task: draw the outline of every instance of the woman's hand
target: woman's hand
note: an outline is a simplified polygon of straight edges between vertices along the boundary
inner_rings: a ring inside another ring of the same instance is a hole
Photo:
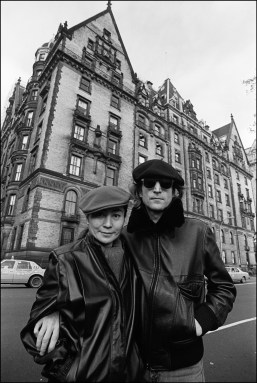
[[[59,312],[57,311],[50,314],[40,319],[36,324],[34,328],[34,333],[37,338],[36,345],[37,351],[38,349],[40,356],[44,355],[48,347],[48,353],[54,349],[59,337],[59,327],[60,329],[59,320]]]

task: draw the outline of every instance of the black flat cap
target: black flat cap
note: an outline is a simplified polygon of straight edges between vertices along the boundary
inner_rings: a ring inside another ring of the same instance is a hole
[[[153,178],[158,179],[163,178],[175,180],[178,185],[182,186],[184,185],[184,181],[176,169],[174,169],[171,165],[166,162],[157,159],[153,159],[145,162],[139,165],[134,169],[132,174],[133,178],[136,183],[141,180],[147,178]]]
[[[130,194],[122,188],[115,186],[102,186],[91,190],[84,195],[81,200],[79,206],[85,214],[91,214],[91,213],[110,208],[112,208],[129,205]]]

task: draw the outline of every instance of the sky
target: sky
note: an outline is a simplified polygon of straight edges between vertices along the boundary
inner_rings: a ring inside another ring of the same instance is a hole
[[[229,123],[233,115],[240,137],[245,148],[251,147],[257,131],[252,129],[255,120],[256,106],[256,93],[249,91],[243,81],[256,76],[256,1],[125,1],[111,1],[112,11],[134,71],[142,81],[152,81],[156,91],[168,77],[183,99],[190,100],[194,107],[198,120],[202,120],[214,130]],[[55,36],[60,23],[67,21],[70,28],[106,9],[108,1],[1,1],[1,114],[2,118],[15,83],[21,76],[21,83],[25,85],[31,76],[36,50]]]

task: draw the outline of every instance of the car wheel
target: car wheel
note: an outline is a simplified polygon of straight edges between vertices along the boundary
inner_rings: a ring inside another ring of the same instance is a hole
[[[39,275],[35,275],[31,277],[28,282],[29,286],[33,288],[39,288],[42,284],[43,278]]]
[[[241,283],[245,283],[246,282],[246,278],[244,277],[242,277],[241,282]]]

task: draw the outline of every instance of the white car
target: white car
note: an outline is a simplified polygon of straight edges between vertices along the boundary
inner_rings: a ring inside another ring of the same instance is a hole
[[[43,277],[46,269],[41,268],[38,264],[32,261],[11,259],[6,259],[1,261],[1,284],[24,284],[28,287],[38,288],[42,285]]]
[[[238,267],[226,267],[227,270],[231,277],[234,283],[235,282],[239,282],[243,283],[246,282],[247,279],[250,279],[250,276],[248,272],[243,271]]]

